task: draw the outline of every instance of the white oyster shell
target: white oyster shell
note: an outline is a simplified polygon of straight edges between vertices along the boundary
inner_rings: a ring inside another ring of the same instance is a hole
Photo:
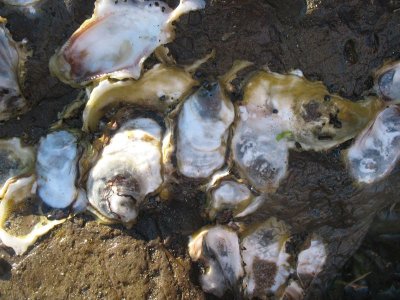
[[[22,71],[28,53],[24,47],[25,41],[18,43],[13,40],[10,33],[6,27],[6,20],[0,17],[0,95],[0,121],[4,121],[23,113],[27,110],[27,102],[21,91],[21,86],[23,79],[23,71]]]
[[[86,194],[84,190],[76,187],[79,175],[79,162],[82,152],[78,145],[78,140],[77,136],[70,132],[62,130],[50,133],[45,137],[40,140],[38,150],[36,167],[37,181],[37,193],[42,200],[49,206],[55,208],[67,208],[76,201],[81,202],[86,202]]]
[[[139,78],[143,62],[157,47],[173,40],[174,36],[174,28],[172,22],[188,11],[204,8],[205,4],[204,0],[181,0],[177,8],[173,10],[165,3],[161,1],[130,0],[126,1],[104,0],[97,0],[93,16],[88,20],[84,22],[52,59],[50,63],[51,70],[63,81],[67,83],[78,84],[88,82],[100,76],[112,73],[114,78]]]
[[[387,101],[391,101],[400,102],[400,63],[399,61],[393,62],[385,65],[381,68],[375,73],[375,84],[374,88],[380,97]]]
[[[300,252],[298,256],[297,270],[297,274],[301,277],[307,277],[312,278],[322,271],[324,265],[327,257],[327,253],[326,248],[322,240],[314,236],[310,242],[310,246],[306,249]]]
[[[265,110],[257,106],[249,105],[239,107],[240,114],[238,122],[235,129],[232,141],[232,152],[233,158],[241,173],[255,188],[261,191],[272,191],[277,188],[280,182],[286,174],[288,162],[289,146],[287,139],[277,139],[278,135],[287,130],[284,123],[275,115],[265,115]]]
[[[221,181],[215,186],[213,186],[208,196],[208,214],[210,219],[214,219],[219,212],[223,212],[224,210],[228,210],[232,212],[233,217],[243,217],[254,212],[264,201],[264,196],[257,196],[253,195],[249,188],[243,183],[238,182],[232,179],[226,179]]]
[[[370,184],[384,177],[389,174],[399,160],[400,154],[400,108],[397,106],[390,106],[379,113],[376,118],[357,138],[354,143],[349,149],[347,153],[346,158],[350,171],[353,176],[358,182]]]
[[[104,148],[100,158],[96,163],[90,172],[87,183],[87,190],[89,202],[102,216],[111,221],[119,221],[128,225],[135,221],[141,203],[146,196],[157,191],[163,183],[161,143],[162,143],[162,128],[154,120],[146,118],[138,118],[126,122],[116,133],[111,139],[109,144]]]
[[[207,178],[224,165],[226,154],[226,147],[230,126],[234,119],[234,109],[233,105],[225,95],[219,84],[216,83],[206,88],[202,87],[185,101],[179,116],[177,127],[177,149],[176,154],[179,171],[184,175],[191,178]]]
[[[284,223],[272,218],[245,235],[242,239],[242,258],[245,265],[245,276],[243,282],[245,294],[250,298],[256,297],[263,298],[266,294],[278,292],[286,282],[290,273],[290,266],[288,260],[290,256],[286,251],[285,244],[288,237],[288,232]]]
[[[199,233],[191,237],[189,244],[189,253],[193,261],[201,261],[206,267],[205,273],[201,275],[200,281],[202,288],[205,292],[211,293],[221,298],[228,289],[237,291],[238,281],[243,275],[243,270],[240,253],[238,235],[229,228],[224,226],[216,226],[211,228],[205,229]]]

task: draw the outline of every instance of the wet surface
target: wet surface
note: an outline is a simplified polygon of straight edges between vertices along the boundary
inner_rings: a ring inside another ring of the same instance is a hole
[[[215,49],[217,58],[202,67],[197,74],[201,78],[215,77],[226,72],[237,59],[250,60],[258,66],[267,66],[271,71],[284,72],[299,68],[310,79],[323,81],[330,90],[352,99],[357,99],[372,86],[371,73],[386,60],[400,58],[400,5],[395,1],[347,1],[343,0],[309,1],[306,7],[303,1],[279,1],[240,0],[224,1],[209,1],[205,10],[184,15],[177,24],[177,38],[168,46],[179,64],[188,64]],[[86,215],[76,217],[44,237],[23,257],[15,257],[9,249],[0,248],[0,297],[8,299],[42,299],[46,298],[71,299],[205,299],[197,280],[198,270],[189,261],[186,247],[189,235],[207,222],[202,218],[202,207],[205,203],[204,194],[194,192],[195,185],[181,189],[178,185],[170,203],[155,199],[148,202],[133,229],[128,230],[120,226],[99,225]],[[366,188],[353,185],[340,156],[340,148],[326,153],[291,152],[289,174],[277,192],[253,219],[262,219],[270,215],[285,219],[299,235],[305,231],[318,233],[328,241],[329,257],[326,268],[314,282],[309,298],[327,298],[325,292],[333,279],[360,245],[377,211],[392,204],[399,197],[398,169],[385,181]],[[9,19],[9,28],[15,39],[27,38],[34,53],[27,66],[27,78],[24,88],[25,95],[32,102],[32,110],[25,115],[0,125],[0,137],[21,136],[32,144],[48,131],[49,125],[57,120],[57,112],[77,97],[77,92],[50,76],[47,63],[50,57],[91,12],[93,1],[78,1],[44,0],[37,16],[26,17],[24,13],[0,4],[0,15]],[[340,286],[336,294],[338,298],[343,297],[344,286]],[[355,273],[349,271],[349,282]],[[352,269],[351,260],[345,270]]]

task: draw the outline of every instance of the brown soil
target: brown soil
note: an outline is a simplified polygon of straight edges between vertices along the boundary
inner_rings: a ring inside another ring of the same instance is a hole
[[[268,66],[272,71],[285,72],[298,68],[302,70],[307,78],[323,81],[330,90],[355,100],[372,87],[371,73],[386,60],[400,58],[400,5],[397,1],[337,0],[308,0],[307,8],[302,1],[254,0],[211,0],[204,11],[191,13],[177,22],[177,39],[169,46],[178,63],[185,64],[202,57],[212,49],[218,51],[215,60],[206,64],[196,75],[201,78],[215,77],[224,73],[236,59],[250,60],[258,66]],[[198,272],[195,265],[191,265],[186,248],[188,235],[206,223],[201,216],[201,208],[204,203],[204,195],[192,192],[178,195],[169,203],[150,203],[132,230],[127,230],[120,226],[100,226],[89,216],[84,215],[67,222],[43,238],[25,256],[15,257],[9,249],[0,248],[0,297],[6,299],[200,299],[211,296],[203,294],[197,280]],[[352,185],[339,158],[340,149],[325,154],[309,153],[291,153],[290,174],[276,195],[258,217],[273,215],[284,219],[298,232],[315,230],[328,241],[330,258],[327,269],[314,282],[309,298],[325,298],[328,285],[340,269],[359,246],[376,212],[399,198],[398,169],[384,182],[363,190]],[[40,13],[29,18],[17,10],[0,3],[0,15],[9,19],[9,27],[16,40],[27,38],[34,53],[27,66],[27,80],[23,91],[32,104],[32,110],[25,115],[0,125],[0,137],[23,136],[26,141],[34,143],[48,131],[49,125],[57,120],[57,113],[77,96],[77,92],[50,76],[47,65],[49,58],[92,11],[94,1],[56,0],[43,0]],[[343,288],[336,295],[343,297]]]

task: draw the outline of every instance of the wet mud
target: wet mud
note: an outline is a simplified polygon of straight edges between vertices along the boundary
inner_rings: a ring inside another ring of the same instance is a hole
[[[177,38],[168,46],[179,64],[188,64],[215,49],[216,58],[205,65],[195,74],[201,79],[209,79],[225,73],[236,59],[248,60],[277,72],[285,72],[300,68],[308,79],[324,81],[331,92],[356,100],[372,87],[372,72],[386,61],[400,58],[400,2],[387,0],[373,1],[318,0],[312,1],[243,0],[211,0],[204,11],[194,12],[182,17],[176,25]],[[202,292],[197,279],[199,271],[196,265],[190,263],[186,247],[189,235],[207,223],[201,214],[205,201],[204,194],[195,192],[195,186],[177,187],[171,201],[150,200],[142,211],[135,226],[129,230],[119,226],[98,225],[90,215],[82,215],[68,221],[44,237],[25,255],[18,257],[5,247],[0,247],[0,299],[214,299]],[[289,173],[277,192],[251,220],[275,216],[287,222],[296,233],[317,232],[327,241],[329,254],[326,268],[314,281],[307,298],[354,299],[362,294],[351,285],[335,284],[339,281],[352,282],[360,271],[354,271],[355,262],[363,249],[369,253],[376,226],[370,227],[376,213],[398,201],[400,184],[398,180],[400,169],[396,167],[390,177],[381,182],[365,188],[353,184],[340,157],[342,148],[324,153],[291,151]],[[36,143],[46,132],[64,106],[75,99],[78,92],[49,75],[48,62],[51,55],[92,12],[93,1],[44,0],[38,16],[27,17],[25,13],[0,3],[0,14],[9,20],[8,26],[17,41],[27,37],[34,54],[27,64],[27,78],[24,91],[32,106],[31,112],[0,125],[0,138],[22,136],[28,143]],[[374,298],[377,290],[390,287],[389,282],[396,288],[396,278],[388,278],[382,286],[370,284],[364,300]],[[393,264],[392,274],[396,274],[395,263],[384,252],[383,256]],[[356,256],[352,256],[360,246],[369,229],[370,233]],[[370,268],[375,275],[387,270]]]

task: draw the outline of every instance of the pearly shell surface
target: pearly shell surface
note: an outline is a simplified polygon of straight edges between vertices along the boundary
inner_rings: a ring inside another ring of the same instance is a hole
[[[55,208],[67,208],[77,200],[81,201],[85,201],[86,197],[84,191],[77,188],[76,184],[79,175],[78,164],[80,158],[81,152],[78,145],[78,139],[73,133],[63,130],[50,133],[45,137],[40,140],[38,150],[36,167],[37,181],[37,192],[40,198],[49,206]]]
[[[386,101],[395,101],[397,104],[400,100],[400,62],[396,61],[398,62],[393,62],[385,65],[376,72],[375,77],[375,89],[379,96]]]
[[[288,232],[284,223],[273,218],[271,218],[254,230],[243,237],[241,245],[243,249],[242,254],[242,258],[245,265],[245,276],[243,281],[245,293],[249,298],[257,297],[261,297],[269,292],[275,293],[285,284],[289,274],[290,265],[288,261],[290,256],[286,251],[285,246],[286,239],[288,238]]]
[[[143,62],[157,47],[173,40],[174,36],[174,27],[171,23],[183,14],[193,10],[204,8],[205,4],[204,0],[182,0],[175,10],[171,9],[168,5],[161,1],[130,0],[126,1],[104,0],[96,0],[95,9],[91,18],[83,23],[80,27],[50,61],[50,69],[60,80],[73,85],[84,84],[102,76],[113,73],[112,78],[132,78],[136,79],[140,77]]]
[[[205,265],[207,269],[206,273],[202,275],[200,279],[203,290],[219,297],[223,296],[226,290],[230,289],[235,291],[238,280],[243,274],[243,270],[240,253],[238,237],[236,233],[227,227],[223,226],[216,226],[211,228],[203,230],[199,234],[192,236],[189,245],[189,254],[194,261],[202,261]]]
[[[306,249],[300,252],[298,256],[297,270],[298,276],[309,276],[312,278],[322,271],[324,265],[327,257],[327,251],[325,246],[323,242],[319,239],[314,237],[310,242],[310,246]]]
[[[185,101],[179,116],[177,127],[177,149],[176,153],[179,171],[184,175],[191,178],[206,178],[210,176],[217,170],[222,167],[225,162],[226,152],[226,147],[230,126],[234,119],[234,109],[233,105],[225,95],[219,84],[216,83],[207,88],[202,87]]]
[[[163,182],[161,145],[163,132],[161,127],[154,120],[146,118],[139,118],[127,121],[122,126],[111,139],[109,144],[105,146],[100,158],[91,170],[87,182],[87,191],[90,204],[101,214],[111,220],[119,221],[126,224],[134,222],[138,214],[139,206],[146,196],[157,191]]]
[[[389,174],[396,164],[400,156],[400,110],[398,106],[390,106],[377,115],[375,120],[360,134],[347,152],[346,159],[352,175],[359,182],[369,184],[374,182],[384,177]]]
[[[234,131],[234,135],[232,141],[232,152],[233,158],[241,173],[254,187],[260,191],[271,191],[278,187],[279,183],[286,175],[288,160],[289,147],[287,139],[277,140],[276,136],[286,130],[285,126],[278,117],[264,114],[264,110],[256,106],[248,105],[239,107],[239,120]]]

